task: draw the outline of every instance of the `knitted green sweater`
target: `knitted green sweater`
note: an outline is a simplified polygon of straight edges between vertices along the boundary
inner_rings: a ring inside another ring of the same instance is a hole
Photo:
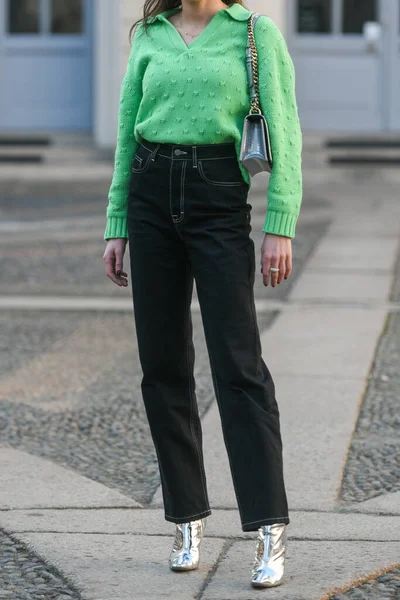
[[[113,178],[109,192],[105,238],[127,238],[127,203],[132,161],[141,138],[158,143],[186,144],[190,145],[234,142],[239,156],[244,119],[248,113],[250,104],[246,68],[247,22],[252,13],[237,3],[216,13],[204,31],[188,47],[168,18],[181,9],[168,10],[152,18],[147,34],[141,25],[135,32],[128,64],[121,88],[118,131]],[[293,64],[282,34],[270,18],[263,16],[257,22],[255,31],[260,63],[259,68],[261,106],[269,124],[274,163],[269,182],[267,211],[263,231],[293,238],[302,197],[301,153],[302,139],[294,88],[295,78]],[[244,179],[250,184],[248,173],[239,163]]]

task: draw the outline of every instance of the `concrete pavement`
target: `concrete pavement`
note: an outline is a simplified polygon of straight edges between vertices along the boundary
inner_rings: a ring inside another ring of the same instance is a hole
[[[0,528],[27,546],[74,585],[84,600],[124,600],[172,597],[184,600],[247,600],[262,597],[290,600],[322,600],[352,587],[400,564],[400,492],[383,493],[364,502],[342,502],[341,493],[344,470],[380,338],[384,330],[388,313],[398,312],[398,300],[390,296],[399,252],[400,210],[397,191],[400,177],[390,170],[369,172],[346,169],[327,169],[323,165],[308,167],[305,157],[305,207],[309,197],[325,199],[307,218],[312,222],[319,214],[331,221],[286,299],[270,302],[279,312],[271,326],[262,333],[263,355],[275,378],[282,425],[285,474],[291,512],[285,585],[272,590],[255,591],[248,585],[256,537],[241,531],[217,409],[214,401],[202,417],[207,478],[213,514],[208,520],[201,567],[196,573],[176,574],[168,571],[167,564],[174,528],[162,518],[160,488],[147,504],[50,461],[4,445],[0,450]],[[22,398],[31,381],[36,403],[40,401],[42,378],[38,371],[58,362],[51,350],[28,363],[19,374],[0,378],[0,390],[29,404],[33,398]],[[74,338],[61,348],[66,366],[65,381],[59,381],[52,411],[63,401],[62,389],[75,389],[68,381],[68,373],[79,369],[79,360],[73,358]],[[260,191],[264,181],[262,177],[254,183],[254,230],[261,225],[264,199]],[[84,310],[109,309],[112,297],[78,298]],[[35,301],[52,310],[44,295],[25,299],[25,308],[35,309]],[[90,340],[105,333],[91,325],[84,339]],[[12,295],[0,297],[0,310],[12,307]],[[19,224],[16,220],[11,230],[3,223],[4,235],[14,236]],[[90,357],[91,369],[99,369],[101,354]],[[129,299],[119,300],[121,312],[130,312]],[[259,315],[269,305],[257,294]],[[62,310],[69,307],[66,297],[58,296]],[[85,375],[90,383],[90,368]]]

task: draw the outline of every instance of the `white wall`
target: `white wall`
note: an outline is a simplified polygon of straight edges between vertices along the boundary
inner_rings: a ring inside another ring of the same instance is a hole
[[[94,141],[99,148],[115,147],[119,102],[119,92],[121,81],[121,45],[120,41],[121,29],[120,0],[97,0],[94,17],[94,78],[93,82],[94,90]]]
[[[286,4],[285,0],[245,0],[246,6],[252,10],[268,16],[273,19],[277,26],[281,29],[282,33],[286,34],[286,11],[285,13]]]

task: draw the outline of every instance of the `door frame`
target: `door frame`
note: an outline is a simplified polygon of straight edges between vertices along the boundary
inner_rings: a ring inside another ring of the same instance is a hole
[[[5,52],[4,48],[5,38],[5,26],[6,28],[5,19],[5,0],[0,0],[0,131],[2,127],[2,117],[5,113],[4,106],[4,102],[5,96],[1,92],[2,87],[1,82],[2,74],[4,73],[5,67],[4,60],[5,62]]]
[[[382,12],[382,20],[385,33],[384,40],[385,47],[384,51],[385,91],[385,129],[389,131],[400,131],[400,103],[399,99],[400,89],[400,5],[399,0],[381,0],[383,5]]]

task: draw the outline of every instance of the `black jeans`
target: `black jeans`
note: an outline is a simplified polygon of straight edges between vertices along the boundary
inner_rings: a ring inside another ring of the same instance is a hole
[[[257,530],[262,524],[289,523],[287,500],[284,485],[279,413],[271,374],[262,359],[253,292],[255,265],[254,245],[250,237],[250,206],[247,202],[248,186],[240,172],[234,144],[191,146],[156,144],[143,140],[133,161],[128,213],[129,242],[134,309],[140,360],[143,372],[142,393],[159,464],[166,520],[179,523],[210,515],[203,461],[201,426],[195,395],[194,354],[190,306],[194,279],[196,284],[213,378],[243,531]]]

